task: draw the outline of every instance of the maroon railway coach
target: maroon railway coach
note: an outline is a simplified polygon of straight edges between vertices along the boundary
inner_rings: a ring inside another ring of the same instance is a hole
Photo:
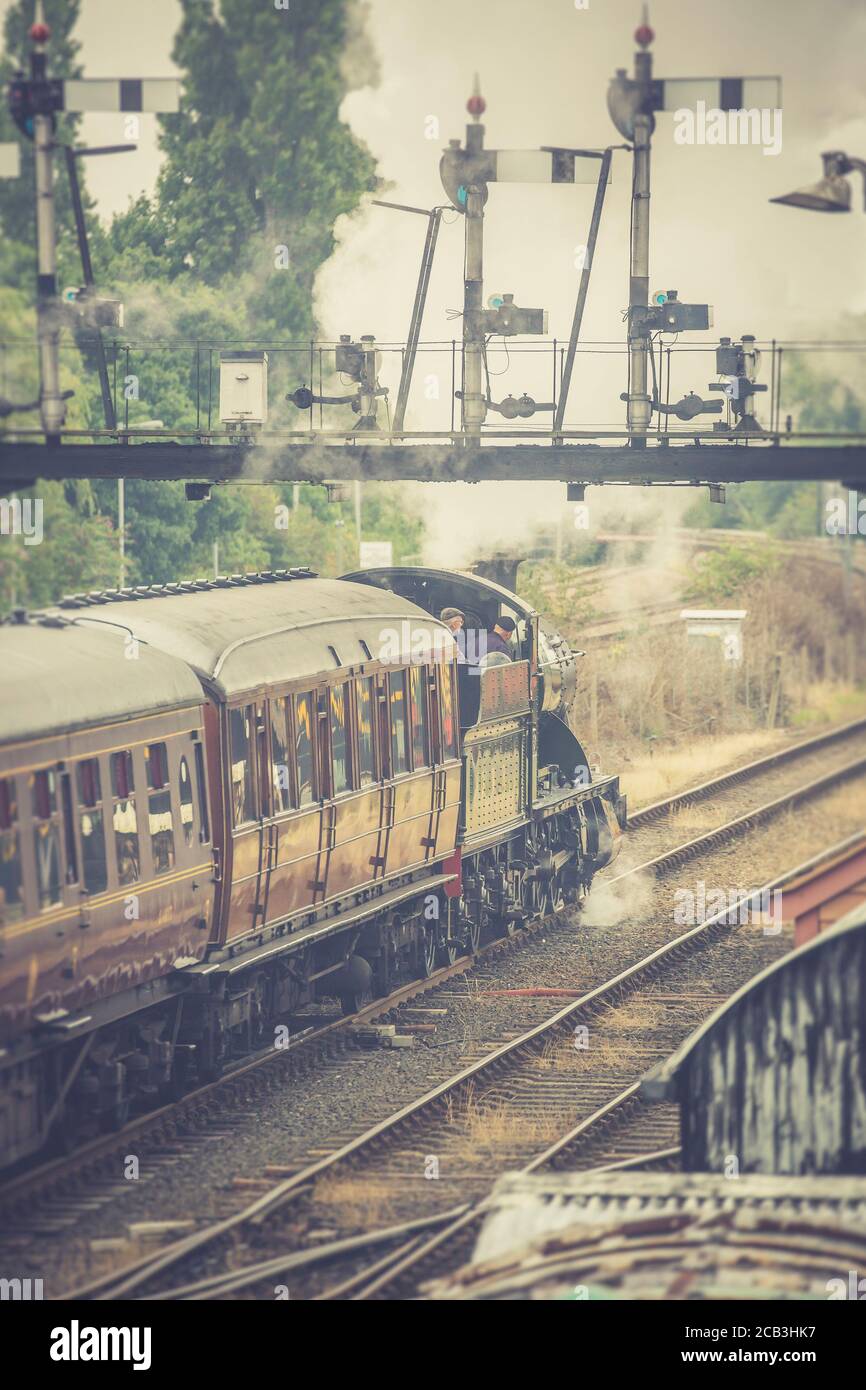
[[[615,851],[624,812],[616,777],[591,782],[574,775],[583,756],[559,705],[570,678],[561,645],[552,660],[530,609],[525,649],[507,669],[461,670],[452,638],[428,606],[394,589],[295,570],[71,597],[46,614],[19,614],[0,628],[0,994],[0,1167],[38,1150],[51,1133],[69,1138],[124,1121],[129,1112],[219,1073],[226,1063],[274,1036],[274,1024],[320,996],[336,996],[352,1012],[363,1000],[478,945],[483,931],[504,932],[579,895]],[[485,603],[519,601],[488,584]]]
[[[205,700],[200,682],[186,664],[147,646],[134,653],[121,628],[91,628],[47,617],[2,628],[0,774],[0,1162],[9,1163],[38,1147],[64,1113],[95,1111],[118,1122],[127,1114],[131,1090],[150,1086],[154,1074],[167,1076],[168,1014],[157,1013],[133,1036],[121,1019],[167,999],[177,970],[204,957],[211,929],[214,898],[203,748]]]

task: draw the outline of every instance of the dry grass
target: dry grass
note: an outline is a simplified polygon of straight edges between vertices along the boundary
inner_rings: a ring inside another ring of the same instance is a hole
[[[621,781],[634,809],[661,799],[673,793],[704,781],[726,769],[770,753],[792,741],[789,731],[777,730],[752,730],[713,738],[703,737],[685,746],[661,750],[652,757],[644,755],[634,759],[621,776]]]
[[[866,828],[866,796],[862,781],[858,780],[843,786],[822,800],[822,810],[829,816],[845,821],[852,820],[854,824],[848,833],[855,833],[860,826]]]
[[[662,1026],[671,1009],[667,1003],[655,1003],[651,997],[630,999],[609,1008],[588,1024],[588,1034],[584,1035],[588,1046],[579,1046],[580,1037],[576,1036],[548,1041],[538,1059],[540,1068],[552,1071],[597,1069],[606,1067],[615,1068],[633,1061],[635,1054],[646,1038]]]
[[[395,1197],[395,1187],[392,1181],[350,1174],[343,1176],[334,1174],[322,1177],[316,1183],[313,1200],[316,1205],[326,1210],[328,1220],[337,1220],[341,1228],[357,1226],[367,1228],[385,1224],[392,1214]]]
[[[663,823],[683,836],[698,835],[706,830],[716,828],[719,823],[719,815],[718,806],[711,803],[699,804],[681,807],[669,813]]]
[[[524,1113],[504,1100],[482,1101],[471,1092],[449,1107],[448,1121],[452,1129],[450,1148],[456,1157],[464,1162],[498,1158],[505,1151],[511,1151],[516,1146],[537,1146],[552,1141],[560,1132],[559,1117],[555,1114],[542,1117]]]
[[[806,690],[804,701],[792,716],[791,725],[799,730],[811,731],[812,726],[845,722],[866,715],[866,691],[850,683],[823,681],[810,682]]]
[[[590,1028],[587,1046],[576,1046],[576,1039],[569,1039],[550,1045],[538,1062],[541,1068],[556,1072],[596,1073],[600,1070],[616,1070],[634,1062],[635,1050],[633,1038],[600,1036]]]
[[[859,574],[847,585],[838,566],[812,563],[793,556],[757,576],[746,569],[721,570],[719,578],[736,579],[736,592],[727,586],[707,606],[745,608],[742,662],[726,664],[719,646],[689,638],[682,624],[636,630],[614,643],[591,646],[581,666],[572,720],[592,763],[619,773],[633,806],[642,806],[830,725],[866,714],[866,645],[859,640],[866,618],[866,578]],[[564,633],[581,645],[579,631],[565,624]],[[635,583],[641,583],[640,568],[634,571]]]

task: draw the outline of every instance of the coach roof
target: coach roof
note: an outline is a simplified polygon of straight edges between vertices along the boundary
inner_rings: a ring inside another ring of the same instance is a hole
[[[230,698],[247,690],[288,680],[301,680],[377,659],[390,633],[399,632],[406,621],[409,639],[419,628],[428,633],[443,626],[417,606],[396,594],[343,580],[306,577],[289,582],[212,585],[203,590],[124,598],[86,608],[76,614],[76,623],[124,630],[144,644],[187,662],[219,697]]]
[[[139,647],[137,654],[124,640],[125,634],[115,629],[98,629],[67,623],[58,626],[36,621],[19,624],[3,624],[0,634],[0,744],[73,732],[81,728],[128,720],[141,714],[200,705],[204,699],[201,685],[187,664],[152,648]]]

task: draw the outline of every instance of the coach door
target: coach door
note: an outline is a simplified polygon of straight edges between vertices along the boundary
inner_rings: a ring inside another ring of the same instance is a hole
[[[316,886],[319,881],[322,810],[320,803],[322,776],[318,763],[316,741],[317,691],[308,689],[297,693],[271,697],[269,704],[266,741],[269,745],[267,759],[261,758],[262,775],[268,779],[267,814],[264,825],[262,853],[264,867],[263,902],[266,909],[265,922],[279,922],[307,908],[322,897]]]
[[[260,703],[252,702],[227,710],[229,798],[232,838],[231,893],[229,912],[228,938],[233,938],[255,930],[262,923],[265,904],[266,887],[264,870],[267,862],[266,829],[263,816],[263,793],[260,783],[260,769],[267,764],[261,760],[263,707]]]
[[[425,686],[428,699],[429,719],[429,738],[433,771],[431,791],[432,802],[427,856],[428,860],[435,858],[440,835],[442,815],[447,806],[448,774],[442,763],[446,754],[444,750],[439,699],[439,666],[435,665],[425,671]]]
[[[375,695],[377,715],[377,727],[380,763],[380,793],[378,842],[372,865],[374,879],[382,879],[386,876],[389,844],[395,816],[396,795],[392,781],[391,733],[388,677],[380,671],[375,678]]]
[[[259,825],[259,868],[255,914],[256,925],[264,925],[268,919],[268,901],[272,870],[276,863],[277,841],[277,827],[274,821],[274,791],[270,768],[268,744],[269,740],[268,709],[266,700],[260,700],[255,704],[256,720],[256,762],[258,793]]]
[[[432,672],[425,664],[413,664],[409,669],[409,729],[413,772],[427,773],[427,805],[429,812],[419,839],[419,845],[427,862],[435,857],[439,816],[444,803],[443,799],[445,787],[444,772],[435,768],[435,752],[431,712],[435,695]]]

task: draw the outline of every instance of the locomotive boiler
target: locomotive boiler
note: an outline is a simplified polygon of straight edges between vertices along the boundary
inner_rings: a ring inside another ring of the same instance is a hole
[[[66,1140],[110,1125],[222,1070],[226,1063],[274,1038],[274,1025],[320,997],[336,997],[348,1013],[403,979],[478,948],[485,933],[505,933],[579,898],[615,852],[626,811],[614,776],[592,781],[581,746],[567,724],[575,667],[568,649],[519,598],[494,584],[445,571],[391,569],[327,580],[298,569],[69,597],[47,612],[14,615],[0,630],[0,1167],[22,1159],[59,1134]],[[518,625],[515,661],[469,670],[436,613],[451,602],[487,626],[507,612]]]

